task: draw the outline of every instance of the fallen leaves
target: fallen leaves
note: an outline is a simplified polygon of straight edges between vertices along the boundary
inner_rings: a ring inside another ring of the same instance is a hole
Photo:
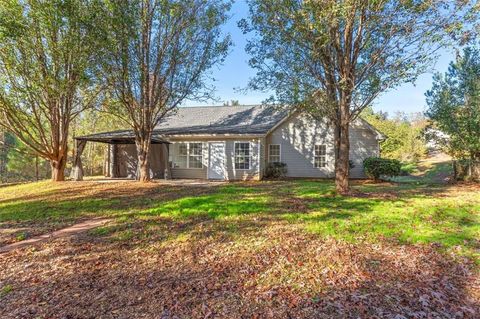
[[[39,251],[22,251],[12,252],[1,257],[0,286],[9,285],[13,289],[0,302],[1,318],[87,318],[91,317],[118,318],[144,317],[167,318],[399,318],[474,318],[479,311],[478,286],[478,274],[469,260],[454,255],[446,256],[433,246],[419,245],[400,246],[391,244],[348,243],[331,239],[321,239],[299,232],[294,225],[278,223],[260,229],[254,234],[241,234],[233,240],[218,234],[212,237],[208,224],[203,223],[201,230],[210,234],[204,237],[200,231],[191,241],[172,241],[168,244],[151,249],[133,242],[126,245],[118,242],[83,236],[76,241],[65,239],[44,244]]]

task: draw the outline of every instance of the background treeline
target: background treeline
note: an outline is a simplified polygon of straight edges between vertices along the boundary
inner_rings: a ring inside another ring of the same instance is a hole
[[[40,157],[33,152],[13,134],[5,130],[0,130],[0,182],[4,183],[30,181],[46,179],[50,178],[51,172],[51,168],[48,161]],[[72,137],[69,141],[69,151],[66,171],[66,175],[69,175],[71,168],[71,159],[73,155],[73,137],[103,131],[101,132],[126,128],[110,114],[91,109],[85,112],[72,123]],[[99,143],[87,143],[82,159],[85,172],[89,176],[102,175],[105,173],[105,162],[108,148],[107,144]]]
[[[396,159],[402,162],[405,172],[411,172],[417,162],[428,155],[428,150],[427,141],[425,135],[425,131],[429,123],[426,117],[420,112],[409,113],[401,112],[397,112],[392,116],[382,111],[376,112],[370,106],[362,112],[362,118],[366,120],[387,137],[380,145],[382,158]]]

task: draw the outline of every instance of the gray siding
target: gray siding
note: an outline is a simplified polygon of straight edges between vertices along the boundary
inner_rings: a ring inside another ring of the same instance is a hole
[[[279,144],[281,149],[281,162],[287,163],[287,177],[310,177],[323,178],[332,177],[334,173],[334,152],[333,129],[325,123],[319,122],[306,115],[294,115],[289,119],[283,123],[267,137],[267,162],[268,160],[268,144]],[[327,166],[323,168],[314,168],[314,144],[322,144],[326,145],[327,154],[326,158],[327,162]]]
[[[170,168],[171,177],[171,178],[176,179],[207,179],[208,152],[206,150],[208,144],[201,140],[179,140],[169,145],[169,150],[170,156],[178,152],[178,147],[179,143],[184,142],[202,142],[202,160],[203,168]],[[171,162],[169,162],[170,167],[171,167]],[[169,161],[172,159],[170,157]]]
[[[171,171],[171,177],[175,179],[206,179],[207,177],[207,169],[205,168],[201,169],[177,168],[172,168]]]
[[[220,141],[225,142],[225,152],[226,156],[225,160],[227,180],[236,180],[259,179],[261,174],[262,169],[260,165],[261,152],[262,148],[261,143],[259,138],[248,139],[244,138],[193,138],[183,138],[175,137],[170,145],[170,150],[174,152],[176,148],[174,143],[189,142],[203,142],[203,159],[204,169],[198,169],[172,168],[171,173],[172,178],[183,178],[187,179],[191,178],[196,179],[206,179],[207,177],[208,158],[209,154],[208,149],[208,142]],[[234,164],[234,146],[235,142],[251,142],[251,167],[247,170],[236,170]]]
[[[287,176],[292,177],[334,178],[334,147],[333,128],[324,121],[317,121],[307,115],[298,114],[292,116],[276,128],[266,138],[237,138],[216,136],[193,138],[171,137],[170,152],[176,152],[176,142],[203,142],[203,154],[202,158],[203,168],[197,169],[191,168],[170,168],[171,178],[188,179],[206,179],[208,175],[208,164],[209,160],[208,143],[218,141],[225,142],[225,148],[226,180],[259,179],[263,177],[265,167],[268,161],[268,144],[280,144],[281,150],[281,161],[287,164],[288,171]],[[371,156],[379,156],[379,145],[376,134],[371,128],[362,121],[358,120],[352,124],[350,131],[350,159],[354,162],[354,167],[351,171],[351,178],[361,178],[365,177],[362,164],[364,159]],[[118,177],[135,177],[137,166],[136,150],[134,145],[117,145],[114,159]],[[165,167],[167,152],[165,145],[152,145],[152,151],[150,160],[152,178],[163,178]],[[235,169],[234,160],[234,148],[235,142],[249,142],[251,146],[251,167],[247,170]],[[314,148],[316,144],[326,145],[326,167],[320,168],[314,168]]]
[[[135,178],[136,176],[138,159],[137,155],[136,146],[133,144],[120,144],[115,146],[116,151],[114,156],[116,157],[115,159],[116,167],[111,169],[116,169],[116,173],[114,176],[122,178]],[[167,152],[165,144],[152,144],[150,154],[149,152],[150,174],[151,178],[163,178],[164,174]]]
[[[350,160],[353,161],[354,167],[350,171],[351,178],[365,178],[366,176],[364,172],[363,160],[369,157],[376,157],[380,156],[380,149],[379,142],[375,133],[361,120],[357,120],[350,126]]]
[[[334,177],[334,142],[333,127],[325,121],[317,121],[307,115],[299,114],[293,116],[283,123],[270,134],[267,138],[267,156],[266,160],[268,161],[268,144],[281,144],[281,161],[287,164],[288,171],[287,177],[301,177],[330,178]],[[350,136],[351,146],[350,153],[350,157],[355,166],[351,171],[351,178],[363,178],[364,176],[362,161],[369,156],[378,156],[378,144],[375,133],[370,130],[362,121],[357,121],[351,125]],[[327,162],[327,166],[322,168],[314,168],[314,145],[321,144],[326,145],[327,154],[326,158]]]

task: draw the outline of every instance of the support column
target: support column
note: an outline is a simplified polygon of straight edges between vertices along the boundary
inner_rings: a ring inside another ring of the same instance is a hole
[[[163,160],[165,165],[164,174],[164,179],[171,179],[171,169],[169,161],[170,155],[169,157],[170,148],[170,144],[162,144],[162,150]]]
[[[75,181],[82,181],[83,179],[84,174],[81,160],[81,156],[84,150],[86,143],[86,141],[82,140],[75,140],[75,150],[74,154],[73,165],[71,174],[71,178]]]
[[[110,151],[110,168],[109,166],[110,176],[111,178],[115,178],[118,177],[117,170],[118,172],[117,165],[117,155],[116,157],[117,149],[117,145],[115,144],[111,144]]]

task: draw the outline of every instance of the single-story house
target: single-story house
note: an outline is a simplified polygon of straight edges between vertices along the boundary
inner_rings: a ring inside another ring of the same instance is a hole
[[[250,106],[180,107],[176,112],[162,120],[155,129],[152,140],[152,150],[150,156],[151,174],[153,178],[232,180],[262,179],[268,162],[284,162],[287,166],[287,177],[333,178],[334,174],[334,141],[333,128],[325,121],[319,121],[304,113],[298,112],[291,112],[271,106]],[[109,143],[108,165],[110,177],[134,178],[137,172],[137,157],[132,131],[117,131],[77,137],[77,155],[81,153],[87,141]],[[379,156],[379,142],[384,138],[382,134],[361,118],[351,124],[350,135],[350,157],[353,164],[351,171],[351,178],[364,178],[363,160],[368,157]],[[78,155],[79,164],[81,170],[80,154]]]

